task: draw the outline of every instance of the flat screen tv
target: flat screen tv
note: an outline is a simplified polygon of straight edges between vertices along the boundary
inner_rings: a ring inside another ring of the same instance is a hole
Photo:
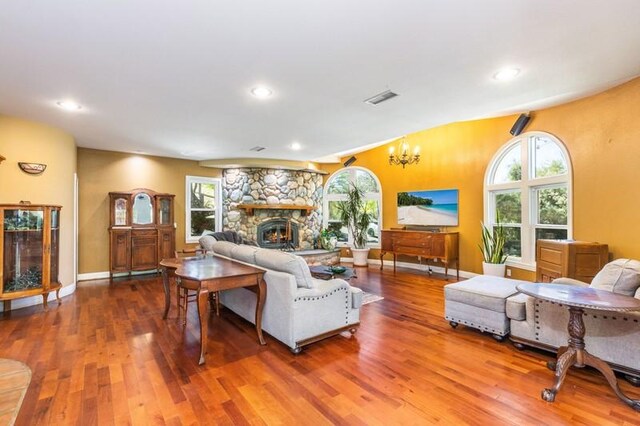
[[[397,210],[398,223],[402,225],[445,226],[458,226],[458,189],[448,189],[446,190],[429,190],[405,192],[399,192],[397,195]]]

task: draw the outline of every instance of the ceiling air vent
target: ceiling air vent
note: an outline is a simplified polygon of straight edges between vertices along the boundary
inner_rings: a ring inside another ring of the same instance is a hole
[[[399,95],[389,90],[383,92],[365,100],[364,99],[364,103],[367,103],[372,105],[376,105],[383,102],[398,96]]]
[[[251,151],[259,152],[266,149],[265,147],[260,146],[256,146],[252,148],[249,150]]]

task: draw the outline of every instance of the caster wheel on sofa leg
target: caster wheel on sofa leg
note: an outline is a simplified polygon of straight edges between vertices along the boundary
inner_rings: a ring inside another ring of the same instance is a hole
[[[525,347],[523,344],[516,342],[512,342],[514,347],[518,350],[522,351],[523,349],[524,351]]]
[[[556,360],[552,360],[554,361],[548,361],[546,365],[549,370],[554,371],[556,370],[556,366],[557,366]]]
[[[541,393],[541,395],[542,399],[548,402],[554,402],[556,393],[551,389],[545,388]]]
[[[503,342],[505,338],[505,336],[501,336],[496,334],[492,334],[492,336],[495,340],[499,342]]]
[[[453,321],[449,321],[449,325],[453,328],[455,329],[458,325],[458,323]]]
[[[302,347],[299,347],[298,345],[298,347],[290,349],[293,354],[296,355],[300,354],[302,351]]]

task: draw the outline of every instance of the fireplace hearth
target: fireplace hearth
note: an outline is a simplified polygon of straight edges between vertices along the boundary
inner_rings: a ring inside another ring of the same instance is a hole
[[[299,246],[298,226],[295,222],[282,218],[274,218],[258,224],[257,229],[257,242],[260,247],[274,249],[295,249]]]

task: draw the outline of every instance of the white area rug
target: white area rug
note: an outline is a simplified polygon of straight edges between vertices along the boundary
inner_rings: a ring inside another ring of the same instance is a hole
[[[370,293],[364,292],[363,290],[363,298],[362,305],[364,305],[382,300],[384,299],[384,297]]]

